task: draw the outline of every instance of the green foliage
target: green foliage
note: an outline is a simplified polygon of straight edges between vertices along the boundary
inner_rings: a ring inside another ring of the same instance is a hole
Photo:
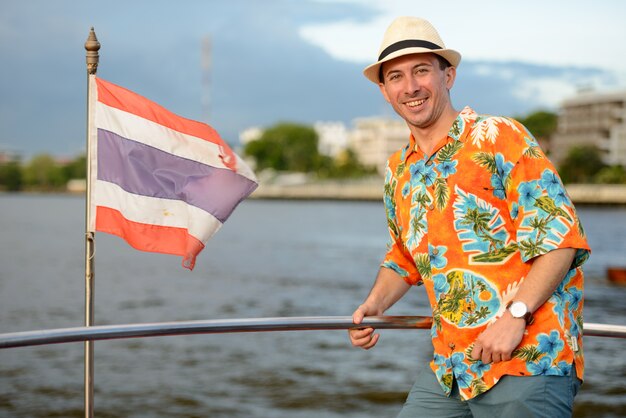
[[[594,181],[594,176],[607,166],[602,162],[600,151],[596,146],[590,145],[585,145],[571,148],[559,168],[559,173],[564,183],[590,183]]]
[[[86,155],[81,155],[66,165],[62,166],[63,175],[66,180],[77,179],[85,179],[87,170],[86,159]]]
[[[496,160],[494,155],[487,152],[478,152],[472,156],[472,160],[481,166],[487,169],[491,174],[497,174],[497,165]]]
[[[488,389],[485,383],[482,379],[474,379],[471,383],[472,390],[472,394],[473,396],[477,396],[487,391]]]
[[[21,190],[23,181],[22,178],[22,173],[19,161],[9,161],[9,162],[0,164],[0,189],[4,189],[12,192]]]
[[[543,353],[538,350],[537,346],[531,345],[527,345],[518,348],[512,353],[512,357],[521,359],[527,362],[535,362],[540,358]]]
[[[86,176],[86,160],[85,156],[80,156],[69,162],[61,162],[47,154],[41,154],[36,156],[24,165],[19,160],[15,160],[0,164],[0,190],[13,191],[27,190],[48,191],[64,191],[69,180],[74,179],[84,179]]]
[[[623,166],[619,165],[612,166],[608,166],[601,169],[598,173],[594,175],[593,179],[595,183],[612,184],[626,184],[626,170]]]
[[[34,157],[24,168],[23,172],[25,185],[30,187],[34,187],[43,190],[50,190],[59,188],[65,185],[63,171],[58,163],[49,154],[41,154]]]
[[[355,152],[351,149],[347,149],[338,155],[338,157],[334,160],[328,157],[322,156],[324,163],[317,171],[318,177],[323,178],[357,178],[376,173],[375,168],[369,168],[364,166],[359,162]]]
[[[321,164],[321,157],[317,149],[318,137],[313,128],[303,125],[291,123],[280,123],[266,130],[259,140],[253,141],[247,144],[244,150],[245,155],[252,156],[256,161],[259,170],[269,168],[280,171],[310,172],[318,169]]]
[[[437,154],[437,159],[440,161],[451,161],[458,151],[463,147],[463,143],[460,141],[454,141],[442,147]]]
[[[435,200],[437,209],[441,211],[446,205],[449,199],[450,192],[447,184],[445,179],[441,178],[437,178],[435,181]]]
[[[418,271],[423,278],[430,278],[432,274],[430,260],[428,253],[420,253],[415,256],[415,261]]]
[[[535,159],[541,158],[542,155],[540,150],[539,147],[535,146],[530,146],[524,151],[523,155],[528,158]]]
[[[543,139],[547,140],[556,130],[557,126],[557,115],[551,112],[540,110],[532,113],[525,117],[517,119],[533,134],[533,136],[538,139]]]

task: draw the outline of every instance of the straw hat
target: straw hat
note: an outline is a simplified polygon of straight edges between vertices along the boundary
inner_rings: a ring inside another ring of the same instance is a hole
[[[377,62],[365,68],[363,72],[368,79],[377,84],[379,83],[379,67],[385,62],[404,55],[419,53],[433,53],[439,55],[447,60],[452,66],[457,67],[461,59],[461,54],[454,50],[446,48],[438,33],[431,23],[423,19],[414,17],[399,17],[392,22],[386,31],[380,48]]]

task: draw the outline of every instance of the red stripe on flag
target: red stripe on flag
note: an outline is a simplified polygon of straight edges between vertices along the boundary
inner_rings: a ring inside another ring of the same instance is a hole
[[[98,94],[98,101],[106,105],[135,115],[159,124],[176,131],[214,143],[220,147],[220,156],[226,166],[233,170],[236,170],[236,159],[234,153],[214,129],[207,124],[181,117],[144,97],[129,90],[99,78],[95,78],[97,84]]]
[[[189,234],[185,228],[170,227],[134,222],[127,219],[117,210],[101,206],[96,206],[96,230],[116,235],[127,241],[129,245],[141,251],[154,252],[183,256],[183,267],[193,270],[196,257],[204,247],[201,241]]]

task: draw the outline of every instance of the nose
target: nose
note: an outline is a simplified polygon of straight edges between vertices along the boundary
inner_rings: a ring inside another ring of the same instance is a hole
[[[414,76],[410,77],[405,78],[407,81],[405,87],[405,93],[410,96],[414,96],[415,95],[419,92],[420,88],[421,87],[418,79]]]

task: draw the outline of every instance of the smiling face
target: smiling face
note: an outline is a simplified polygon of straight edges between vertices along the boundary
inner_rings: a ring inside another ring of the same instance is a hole
[[[447,119],[441,117],[456,113],[452,107],[449,92],[454,83],[456,72],[454,67],[440,68],[440,64],[435,54],[427,53],[423,54],[412,54],[399,57],[384,63],[382,67],[382,81],[379,85],[381,92],[394,109],[407,123],[415,135],[417,131],[436,130],[440,125],[449,123]]]

